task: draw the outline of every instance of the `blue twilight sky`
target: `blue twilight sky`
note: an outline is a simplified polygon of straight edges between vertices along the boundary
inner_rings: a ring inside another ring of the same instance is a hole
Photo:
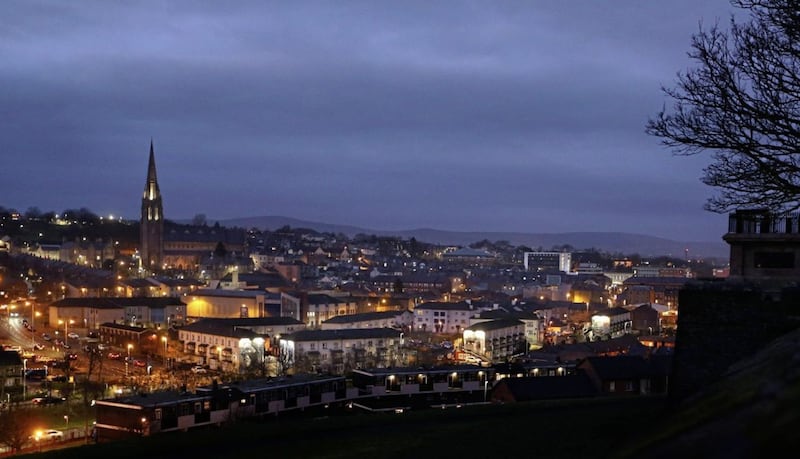
[[[99,214],[138,218],[152,137],[166,218],[185,219],[204,212],[210,220],[270,215],[388,230],[427,227],[445,230],[546,232],[615,231],[647,234],[683,241],[718,241],[727,228],[727,218],[701,209],[713,190],[699,182],[708,157],[677,157],[644,132],[645,122],[669,102],[660,86],[673,86],[677,72],[693,65],[687,56],[693,33],[719,20],[725,26],[735,10],[728,1],[565,0],[487,1],[133,1],[0,1],[0,159],[0,205],[22,211],[34,205],[44,212],[86,207]]]

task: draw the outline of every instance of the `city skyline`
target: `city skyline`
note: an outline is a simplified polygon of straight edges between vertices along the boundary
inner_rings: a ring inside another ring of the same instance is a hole
[[[137,219],[152,138],[166,218],[178,220],[205,213],[210,221],[271,215],[381,230],[428,228],[455,231],[550,233],[584,231],[639,233],[683,241],[718,241],[727,228],[727,217],[701,209],[714,190],[699,182],[708,157],[676,157],[643,131],[647,119],[669,103],[659,87],[673,85],[676,73],[687,68],[692,34],[718,20],[724,26],[734,10],[728,1],[647,3],[630,1],[607,3],[512,2],[499,4],[408,2],[401,8],[378,3],[239,3],[234,9],[214,3],[64,5],[57,2],[6,2],[0,8],[11,26],[3,32],[1,81],[6,120],[0,128],[6,166],[0,176],[5,184],[2,206],[58,211],[84,206],[99,214]]]

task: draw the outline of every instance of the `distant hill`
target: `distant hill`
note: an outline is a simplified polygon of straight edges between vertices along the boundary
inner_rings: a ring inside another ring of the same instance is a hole
[[[420,241],[443,245],[454,245],[463,246],[486,239],[493,242],[503,240],[515,245],[524,245],[535,249],[541,247],[546,250],[555,246],[568,244],[578,249],[586,249],[593,248],[611,253],[633,254],[637,253],[643,256],[664,256],[684,257],[687,248],[691,257],[713,258],[727,261],[729,257],[729,249],[726,243],[678,241],[640,234],[612,232],[527,233],[515,232],[467,232],[447,231],[425,228],[405,230],[377,230],[345,225],[338,225],[308,221],[278,216],[263,216],[222,220],[209,220],[209,222],[218,221],[221,225],[231,227],[257,228],[263,230],[273,230],[287,225],[293,228],[307,228],[321,232],[342,233],[349,237],[360,233],[381,236],[395,236],[407,239],[413,237]]]

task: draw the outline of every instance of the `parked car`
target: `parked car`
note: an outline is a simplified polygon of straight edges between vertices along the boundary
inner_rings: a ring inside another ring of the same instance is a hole
[[[40,350],[44,349],[44,346],[42,344],[38,343],[34,343],[33,348],[35,350]]]
[[[51,336],[47,333],[42,333],[42,338],[47,341],[51,341],[52,340]]]
[[[77,333],[73,332],[69,332],[67,336],[71,339],[79,339],[80,337]]]
[[[60,345],[65,349],[70,349],[71,347],[70,345],[65,342],[61,342]]]
[[[133,364],[138,367],[144,367],[146,366],[146,362],[137,359],[133,361]]]
[[[62,431],[57,430],[53,429],[49,429],[41,432],[37,432],[36,438],[47,441],[47,440],[56,441],[60,441],[64,439],[64,435]]]
[[[42,397],[37,397],[32,399],[32,402],[37,405],[59,404],[65,401],[65,398],[61,397],[47,396]]]
[[[68,354],[68,359],[71,360],[77,360],[78,358],[78,354],[76,353],[72,353]]]
[[[106,356],[110,359],[117,360],[121,358],[121,354],[117,352],[109,352]]]
[[[191,371],[194,373],[198,374],[203,373],[207,373],[207,370],[203,367],[198,365],[191,368]]]

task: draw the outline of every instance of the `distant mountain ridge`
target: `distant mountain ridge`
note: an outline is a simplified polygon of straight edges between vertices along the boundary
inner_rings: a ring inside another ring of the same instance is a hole
[[[406,239],[413,237],[422,242],[444,245],[453,245],[464,246],[486,239],[493,242],[503,240],[513,245],[524,245],[535,249],[539,246],[548,251],[553,246],[568,244],[578,249],[588,249],[593,248],[611,253],[638,254],[644,256],[662,256],[685,257],[687,248],[690,259],[700,257],[727,260],[729,256],[729,247],[720,239],[720,243],[708,242],[676,241],[642,234],[615,232],[524,233],[520,232],[467,232],[449,231],[426,228],[403,230],[376,230],[347,225],[340,225],[306,221],[288,217],[276,216],[261,216],[220,220],[208,219],[209,223],[216,221],[221,225],[231,227],[255,228],[272,231],[287,225],[293,228],[306,228],[321,232],[342,233],[349,237],[359,234],[373,234],[377,236],[394,236]]]

